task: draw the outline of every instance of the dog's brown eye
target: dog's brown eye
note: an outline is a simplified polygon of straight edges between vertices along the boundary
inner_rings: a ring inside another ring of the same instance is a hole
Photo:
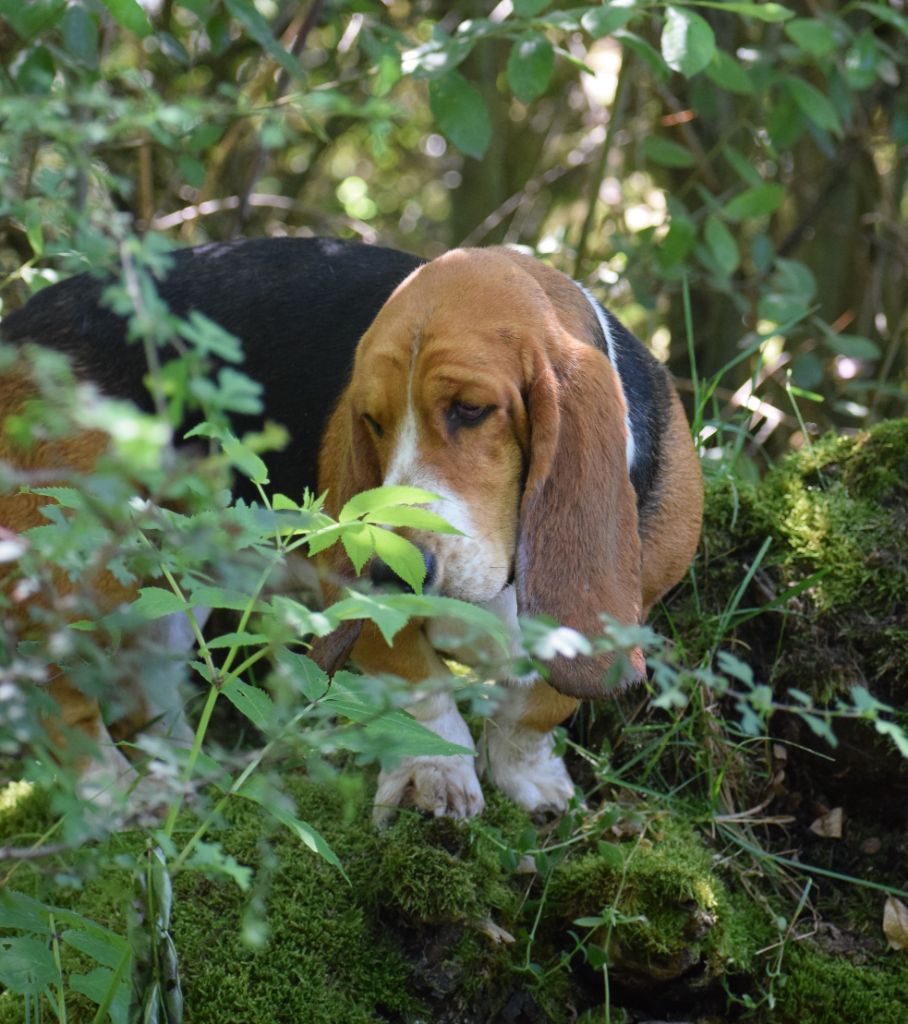
[[[364,420],[370,427],[378,438],[384,437],[384,429],[378,421],[368,414],[364,413],[362,417]]]
[[[479,406],[456,400],[451,406],[450,417],[455,424],[466,426],[475,426],[487,417],[493,410],[495,406]]]

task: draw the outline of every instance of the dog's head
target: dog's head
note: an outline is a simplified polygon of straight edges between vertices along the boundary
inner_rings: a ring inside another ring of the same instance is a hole
[[[360,342],[350,382],[330,426],[322,456],[321,487],[330,487],[332,512],[354,493],[383,484],[412,484],[440,495],[433,509],[461,531],[460,535],[404,531],[426,553],[433,591],[472,602],[490,602],[513,582],[520,613],[548,615],[580,631],[596,634],[602,612],[625,624],[637,624],[641,615],[641,557],[635,496],[626,459],[626,406],[620,383],[607,357],[592,343],[598,329],[595,312],[577,284],[535,260],[503,249],[456,250],[418,269],[397,288]],[[558,690],[577,697],[599,694],[611,658],[555,658],[549,679]],[[631,678],[643,672],[642,655],[631,657]]]

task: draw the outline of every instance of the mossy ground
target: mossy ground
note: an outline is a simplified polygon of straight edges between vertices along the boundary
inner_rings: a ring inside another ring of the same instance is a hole
[[[704,803],[671,798],[614,812],[607,803],[576,810],[556,827],[543,830],[493,792],[483,818],[468,825],[404,814],[385,834],[375,834],[369,821],[369,781],[341,788],[293,774],[283,780],[301,818],[312,823],[335,849],[350,881],[253,804],[236,800],[208,839],[255,872],[251,890],[197,870],[175,874],[172,930],[180,958],[188,1023],[293,1022],[555,1022],[600,1020],[608,980],[614,1022],[643,1008],[653,1017],[716,1022],[746,1018],[760,1024],[904,1024],[908,1019],[908,954],[886,951],[880,931],[883,895],[824,875],[811,906],[793,929],[792,876],[716,837]],[[856,681],[904,710],[908,666],[908,421],[897,421],[853,438],[827,438],[788,459],[759,486],[711,484],[695,595],[684,591],[671,602],[671,630],[693,660],[720,645],[729,648],[780,693],[795,685],[819,701],[834,699]],[[749,780],[772,781],[774,800],[766,813],[787,813],[792,823],[748,837],[831,872],[898,887],[908,883],[908,851],[898,790],[900,763],[881,754],[859,722],[841,744],[863,754],[864,766],[814,742],[825,760],[796,753],[809,736],[795,735],[782,776],[777,762]],[[10,887],[79,911],[124,935],[130,859],[144,847],[145,835],[125,832],[101,846],[19,866]],[[716,777],[718,764],[736,762],[740,777],[759,748],[732,748],[713,708],[687,709],[697,719],[641,784],[685,788],[691,776]],[[0,845],[33,842],[50,820],[49,802],[38,793],[19,800],[0,798]],[[813,816],[849,793],[847,778],[858,779],[841,840],[820,839],[806,829]],[[738,608],[772,607],[747,622],[731,616],[721,636],[717,627],[767,535],[774,541]],[[23,1003],[0,994],[0,1024],[23,1021]],[[83,997],[71,995],[70,1022],[91,1021],[95,1008]],[[64,970],[86,971],[92,962],[64,946]],[[784,592],[812,575],[812,585],[789,601]],[[778,738],[791,741],[790,723],[775,721]]]

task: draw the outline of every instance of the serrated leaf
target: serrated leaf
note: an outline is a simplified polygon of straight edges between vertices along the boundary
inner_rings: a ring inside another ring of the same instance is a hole
[[[417,546],[403,536],[378,528],[369,528],[376,553],[417,595],[421,593],[426,574],[426,567],[423,554]]]
[[[722,220],[717,215],[713,214],[707,218],[704,231],[704,236],[712,256],[716,263],[725,274],[730,275],[736,270],[740,263],[740,255],[738,245],[733,236]]]
[[[354,566],[355,571],[359,576],[365,564],[372,555],[375,549],[373,532],[366,526],[353,527],[345,530],[341,535],[341,540],[348,557]]]
[[[715,37],[711,26],[699,15],[689,9],[667,6],[661,40],[661,51],[667,65],[687,77],[691,77],[704,69],[711,61],[716,49]]]
[[[466,155],[479,159],[485,154],[492,137],[492,125],[485,102],[477,87],[466,80],[460,72],[455,70],[429,82],[430,109],[440,130]]]
[[[361,733],[370,743],[362,744],[348,734],[338,738],[339,744],[347,749],[359,749],[364,746],[380,751],[382,763],[390,763],[403,757],[418,756],[475,756],[475,751],[444,739],[429,729],[407,712],[399,709],[389,709],[375,699],[370,678],[346,672],[336,674],[322,703],[338,715],[363,726]]]
[[[409,616],[394,607],[393,601],[376,596],[352,593],[347,597],[331,605],[327,611],[340,621],[359,619],[371,621],[377,626],[386,642],[391,646],[395,635],[409,622]]]
[[[31,897],[21,893],[10,891],[0,891],[0,928],[18,931],[30,931],[45,935],[50,933],[47,908],[38,901]]]
[[[345,523],[372,512],[394,506],[404,506],[428,504],[439,499],[439,495],[420,488],[401,485],[392,485],[372,489],[359,493],[345,503],[338,517],[339,523]]]
[[[143,619],[152,620],[176,613],[182,613],[188,610],[190,606],[187,602],[171,591],[158,587],[140,588],[139,596],[130,607]]]
[[[814,57],[822,57],[833,51],[836,47],[836,38],[828,24],[821,20],[814,18],[797,18],[788,22],[784,28],[786,35],[800,48]]]
[[[781,204],[784,199],[784,187],[775,183],[764,183],[747,189],[727,202],[723,208],[725,218],[734,222],[767,215],[773,213]]]
[[[11,938],[0,938],[0,983],[18,994],[36,997],[46,987],[60,980],[60,974],[51,951],[44,941],[27,936],[19,936]]]
[[[128,947],[126,939],[119,936],[100,936],[81,929],[66,929],[60,936],[63,942],[75,949],[86,954],[103,966],[114,968],[118,966],[124,953]]]
[[[515,97],[523,103],[531,103],[546,91],[554,69],[554,50],[548,39],[542,33],[527,33],[513,42],[507,65],[506,72],[509,86]]]
[[[446,521],[443,517],[424,508],[412,507],[393,506],[377,510],[364,516],[364,522],[378,525],[429,530],[434,532],[457,535],[463,535],[461,531]]]
[[[147,15],[141,5],[135,0],[102,0],[103,5],[108,9],[115,20],[124,28],[142,37],[150,35],[152,31],[152,27]]]
[[[266,635],[243,631],[227,632],[205,643],[209,649],[216,649],[247,646],[260,646],[268,643],[269,639]]]
[[[611,35],[617,30],[622,28],[636,15],[640,13],[635,3],[624,2],[598,6],[585,11],[580,20],[582,28],[589,33],[592,38],[597,39]]]
[[[274,719],[274,705],[269,695],[263,690],[245,683],[238,679],[232,679],[222,689],[222,695],[228,699],[233,706],[260,730],[265,731]]]
[[[800,77],[794,76],[788,76],[785,80],[785,85],[798,108],[812,121],[819,127],[832,132],[837,135],[842,135],[842,127],[838,114],[830,101],[815,87]]]
[[[675,168],[684,168],[694,166],[695,158],[689,149],[673,141],[655,136],[649,136],[644,142],[644,153],[648,159],[663,166]]]

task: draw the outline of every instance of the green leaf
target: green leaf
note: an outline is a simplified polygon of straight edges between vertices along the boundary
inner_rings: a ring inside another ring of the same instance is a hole
[[[788,76],[785,80],[786,87],[800,110],[819,127],[832,132],[837,135],[842,135],[842,127],[838,114],[830,101],[815,87],[803,79],[795,76]]]
[[[409,616],[396,607],[392,597],[355,593],[351,591],[348,597],[330,606],[325,612],[340,621],[364,619],[372,622],[377,626],[386,642],[391,645],[395,636],[409,622]]]
[[[650,69],[659,81],[670,77],[671,71],[662,56],[648,41],[629,31],[622,29],[614,32],[613,37],[648,65]]]
[[[659,165],[675,168],[684,168],[694,166],[695,158],[689,149],[673,141],[655,136],[650,136],[645,140],[643,148],[646,157]]]
[[[307,847],[338,869],[346,881],[350,882],[340,861],[326,840],[309,824],[299,819],[275,800],[272,792],[267,786],[263,785],[258,777],[253,775],[246,784],[238,791],[238,795],[257,803],[278,821],[286,827]]]
[[[750,95],[756,90],[751,74],[745,66],[731,55],[723,50],[717,48],[711,61],[705,69],[705,74],[719,87],[741,95]]]
[[[251,0],[224,0],[226,8],[243,28],[247,35],[274,58],[293,78],[299,81],[305,81],[306,76],[300,61],[284,50],[274,36],[272,28]]]
[[[27,41],[37,34],[54,26],[64,14],[67,6],[66,0],[15,0],[0,0],[0,17],[4,18],[21,38]]]
[[[836,39],[834,33],[826,22],[813,18],[796,18],[786,24],[784,30],[786,34],[798,47],[815,58],[820,58],[832,52],[836,47]]]
[[[479,159],[485,154],[492,137],[492,125],[486,105],[479,90],[455,70],[447,73],[442,77],[429,81],[430,108],[440,130],[466,155]]]
[[[475,751],[444,739],[424,726],[408,712],[386,707],[373,696],[373,685],[368,678],[347,672],[341,672],[336,674],[323,701],[334,713],[364,726],[363,732],[374,748],[381,751],[383,763],[410,756],[449,756],[462,755],[475,756]],[[348,750],[362,745],[349,742],[349,737],[342,737],[341,741]]]
[[[47,936],[50,932],[47,908],[35,899],[22,893],[10,891],[0,891],[0,928],[21,931],[32,931]]]
[[[513,5],[514,13],[521,17],[532,18],[542,13],[550,4],[552,0],[514,0]]]
[[[152,27],[147,15],[141,5],[135,0],[100,0],[110,12],[114,19],[124,28],[142,37],[152,34]]]
[[[704,231],[704,236],[710,252],[716,263],[726,275],[732,274],[740,264],[740,255],[737,242],[723,221],[717,215],[713,214],[707,218]]]
[[[875,341],[864,336],[853,334],[838,334],[827,328],[824,328],[824,345],[838,354],[855,359],[871,361],[879,359],[881,355],[880,347]]]
[[[206,646],[210,649],[217,649],[248,646],[260,646],[268,643],[269,639],[266,635],[242,631],[226,633],[206,642]]]
[[[751,186],[758,186],[763,183],[759,172],[752,162],[733,146],[727,145],[723,147],[723,156],[742,181]]]
[[[81,929],[67,929],[60,936],[63,942],[75,949],[86,954],[103,966],[114,968],[118,966],[127,947],[126,939],[112,934],[107,936],[100,936]]]
[[[892,8],[880,3],[870,2],[863,2],[861,5],[861,10],[871,14],[880,20],[896,28],[904,35],[908,36],[908,17]]]
[[[442,517],[424,508],[392,506],[378,509],[365,515],[364,522],[387,526],[429,530],[434,532],[457,535],[463,535],[461,531],[449,523]]]
[[[68,53],[81,64],[89,68],[96,68],[98,64],[98,26],[97,17],[93,15],[80,4],[67,7],[62,23],[63,42]]]
[[[727,13],[732,13],[747,17],[752,17],[761,21],[773,23],[786,21],[794,16],[793,12],[783,5],[772,2],[743,2],[719,0],[689,0],[691,5],[715,9]]]
[[[243,358],[243,350],[239,339],[221,326],[197,310],[192,310],[185,321],[179,325],[179,334],[191,343],[200,351],[214,355],[231,362],[241,362]]]
[[[597,39],[611,35],[617,30],[622,28],[634,17],[641,12],[637,8],[635,0],[628,1],[623,2],[616,2],[592,8],[586,11],[581,18],[581,26],[589,33],[592,38]]]
[[[415,593],[420,594],[426,574],[426,567],[423,554],[417,546],[403,536],[378,528],[371,528],[372,539],[376,553]]]
[[[170,590],[159,587],[140,588],[138,599],[130,606],[142,619],[152,620],[173,614],[187,611],[190,607],[188,603]]]
[[[352,563],[357,574],[360,574],[365,564],[372,555],[375,548],[372,533],[365,525],[349,529],[345,529],[341,535],[341,540],[348,557]]]
[[[222,689],[222,695],[227,698],[234,707],[260,730],[265,731],[274,719],[274,705],[269,695],[263,690],[245,683],[238,679],[232,679]]]
[[[67,980],[69,987],[99,1005],[108,1000],[110,993],[110,986],[114,983],[115,971],[105,967],[98,967],[85,974],[69,974]],[[109,1019],[111,1024],[125,1024],[128,1018],[129,992],[128,982],[124,979],[117,983],[116,991],[108,1007],[109,1018],[105,1014],[105,1019]]]
[[[12,991],[22,995],[37,996],[48,986],[60,980],[61,975],[57,967],[52,953],[45,941],[26,936],[10,938],[0,938],[0,982]]]
[[[874,34],[869,28],[858,34],[853,44],[848,50],[845,57],[845,77],[851,88],[857,91],[867,89],[877,80],[884,57]]]
[[[524,103],[531,103],[546,91],[554,69],[554,50],[548,39],[542,33],[527,33],[513,42],[507,65],[507,78],[510,89],[516,98]]]
[[[716,49],[715,37],[711,26],[699,15],[689,9],[668,6],[661,38],[661,49],[663,58],[669,67],[681,73],[686,77],[690,77],[702,70],[711,62]]]
[[[346,503],[341,510],[338,518],[340,523],[345,523],[370,513],[394,506],[427,504],[440,499],[438,494],[418,488],[400,485],[394,485],[375,488],[357,494]]]
[[[785,190],[783,186],[775,183],[765,183],[747,189],[727,202],[723,208],[723,213],[726,219],[736,222],[751,218],[761,217],[772,213],[779,208],[784,199]]]
[[[240,889],[245,892],[249,890],[253,874],[253,870],[249,867],[241,864],[231,855],[225,852],[219,842],[211,842],[199,841],[196,845],[190,858],[184,865],[186,869],[201,871],[209,876],[213,875],[228,878],[235,882]]]

